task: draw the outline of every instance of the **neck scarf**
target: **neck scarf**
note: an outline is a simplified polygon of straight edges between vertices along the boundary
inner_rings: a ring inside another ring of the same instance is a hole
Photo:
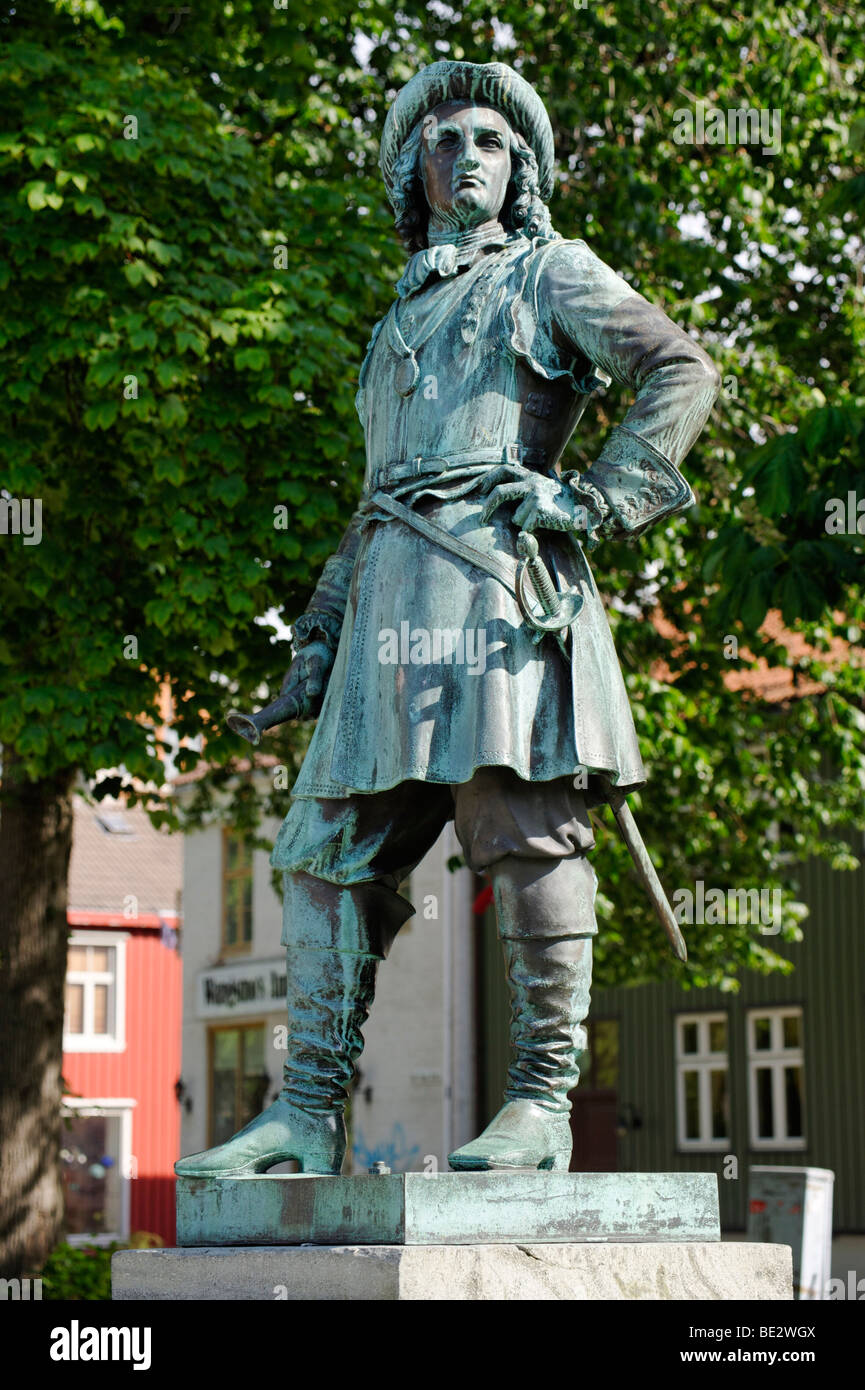
[[[460,231],[431,233],[429,247],[413,255],[396,287],[399,297],[405,298],[423,287],[431,274],[436,273],[443,279],[455,275],[459,269],[470,266],[487,247],[506,245],[507,234],[497,220],[490,220],[480,226]]]

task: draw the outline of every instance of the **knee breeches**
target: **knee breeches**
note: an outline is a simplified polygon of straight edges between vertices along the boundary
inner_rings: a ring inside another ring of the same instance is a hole
[[[594,914],[595,874],[585,854],[595,845],[584,794],[566,777],[547,782],[526,782],[506,767],[480,768],[469,782],[454,786],[406,781],[387,791],[338,799],[299,799],[294,801],[277,838],[271,862],[285,873],[283,944],[338,945],[342,949],[368,949],[370,920],[385,920],[375,945],[376,954],[385,955],[395,932],[414,909],[397,891],[452,818],[467,866],[477,873],[491,873],[502,936],[592,935],[597,929]]]

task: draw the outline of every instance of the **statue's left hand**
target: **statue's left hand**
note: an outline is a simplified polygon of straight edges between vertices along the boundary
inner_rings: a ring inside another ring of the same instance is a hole
[[[540,529],[566,531],[577,529],[576,503],[571,489],[558,479],[545,476],[517,464],[509,464],[494,468],[483,478],[480,491],[488,497],[480,517],[486,525],[499,507],[511,503],[518,503],[511,519],[520,529],[531,532]]]
[[[306,719],[316,717],[320,711],[329,675],[334,662],[334,655],[323,642],[309,642],[300,647],[282,683],[281,696],[290,693],[297,695],[302,710],[301,717]]]

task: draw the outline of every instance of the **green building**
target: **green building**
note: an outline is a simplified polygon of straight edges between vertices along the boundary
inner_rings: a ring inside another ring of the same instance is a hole
[[[838,872],[816,859],[799,868],[800,896],[810,907],[802,943],[773,942],[773,948],[796,965],[789,976],[746,974],[736,995],[711,989],[685,991],[672,982],[593,991],[588,1055],[584,1054],[582,1080],[573,1095],[574,1169],[585,1171],[712,1171],[718,1173],[722,1231],[743,1233],[748,1223],[748,1168],[765,1164],[829,1168],[835,1173],[833,1234],[865,1233],[865,870]],[[492,913],[486,913],[480,938],[478,975],[482,1046],[479,1091],[484,1122],[498,1109],[507,1061],[508,1005]]]

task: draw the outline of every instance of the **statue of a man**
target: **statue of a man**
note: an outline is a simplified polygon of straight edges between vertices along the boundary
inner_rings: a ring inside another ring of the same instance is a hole
[[[531,86],[504,64],[439,62],[419,72],[399,93],[387,117],[380,154],[384,181],[410,258],[389,311],[375,328],[360,375],[357,403],[366,438],[367,466],[361,503],[294,632],[297,653],[284,684],[318,722],[271,860],[284,871],[289,1024],[283,1088],[277,1101],[225,1144],[177,1163],[179,1175],[247,1175],[295,1158],[305,1173],[339,1174],[346,1146],[343,1112],[379,965],[412,907],[397,890],[452,818],[468,867],[490,876],[512,1000],[511,1060],[503,1107],[479,1138],[448,1156],[456,1169],[568,1168],[571,1153],[570,1102],[589,1004],[596,878],[587,855],[594,843],[588,809],[602,784],[627,792],[645,781],[632,715],[601,600],[584,554],[607,536],[632,535],[694,501],[678,466],[703,427],[718,391],[719,373],[693,340],[631,288],[580,240],[563,240],[552,228],[546,202],[554,188],[553,137],[545,107]],[[588,471],[559,473],[557,463],[594,389],[611,378],[633,389],[635,400]],[[539,541],[542,576],[526,584],[525,533]]]

